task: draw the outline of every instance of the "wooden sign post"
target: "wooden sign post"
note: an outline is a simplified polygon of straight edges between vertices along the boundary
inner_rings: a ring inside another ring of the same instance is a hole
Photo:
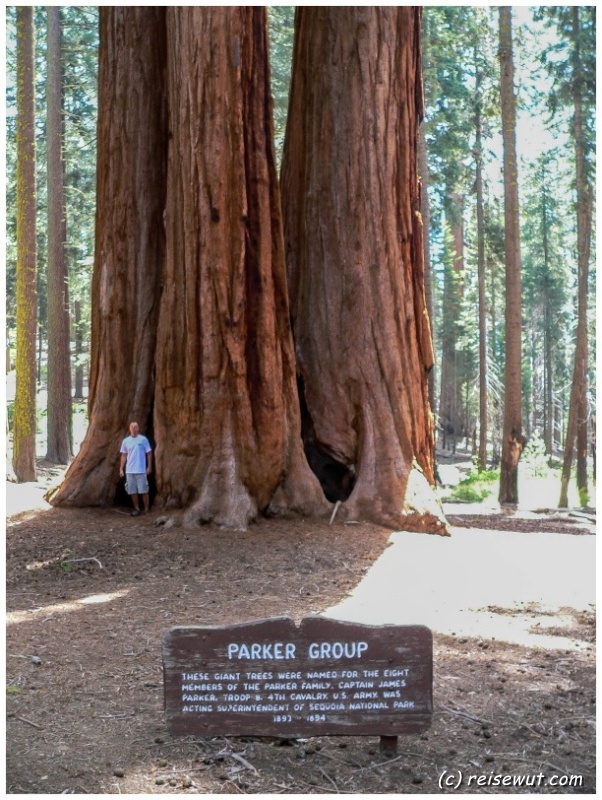
[[[421,733],[430,726],[432,713],[432,633],[425,626],[367,626],[317,617],[303,619],[298,628],[291,618],[277,618],[226,627],[179,627],[166,632],[163,641],[164,685],[166,722],[171,733],[179,735],[266,735],[286,738],[332,735],[380,735],[382,751],[394,752],[397,735]]]

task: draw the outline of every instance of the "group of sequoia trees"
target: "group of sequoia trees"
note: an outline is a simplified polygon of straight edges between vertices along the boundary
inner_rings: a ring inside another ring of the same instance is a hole
[[[101,7],[96,235],[92,296],[92,348],[88,435],[52,503],[60,505],[110,505],[116,496],[120,442],[130,420],[136,419],[155,447],[156,505],[183,510],[185,523],[210,522],[240,528],[260,514],[323,514],[331,508],[329,500],[341,500],[340,518],[373,520],[387,525],[443,533],[446,527],[434,494],[434,436],[427,381],[434,358],[425,301],[420,187],[417,174],[417,131],[422,112],[420,9],[413,7],[299,8],[296,13],[291,93],[280,186],[275,161],[265,8],[257,7]]]

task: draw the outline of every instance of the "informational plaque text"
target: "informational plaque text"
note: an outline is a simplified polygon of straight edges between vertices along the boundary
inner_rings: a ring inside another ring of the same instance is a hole
[[[290,618],[277,618],[226,627],[181,627],[172,629],[165,634],[163,644],[166,719],[169,730],[174,734],[303,736],[344,734],[394,736],[405,733],[421,733],[429,727],[432,713],[432,633],[425,626],[367,626],[317,617],[304,619],[298,627]]]

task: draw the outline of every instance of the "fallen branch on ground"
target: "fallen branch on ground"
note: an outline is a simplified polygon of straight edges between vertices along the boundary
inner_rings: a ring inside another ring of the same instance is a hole
[[[100,569],[103,569],[102,563],[98,559],[94,557],[87,557],[89,558],[70,559],[62,560],[61,565],[69,563],[76,563],[80,562],[93,561],[97,563]]]
[[[465,718],[480,724],[490,725],[493,724],[489,721],[478,718],[468,713],[450,708],[445,706],[441,706],[442,710],[443,710],[451,714]]]

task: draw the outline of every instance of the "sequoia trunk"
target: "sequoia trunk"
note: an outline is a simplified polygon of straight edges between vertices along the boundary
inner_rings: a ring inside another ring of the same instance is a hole
[[[212,521],[231,527],[243,527],[260,512],[275,513],[290,508],[312,514],[328,507],[303,455],[287,294],[281,216],[273,144],[265,9],[248,7],[172,7],[167,11],[170,139],[166,217],[167,254],[156,358],[155,432],[157,440],[157,479],[161,500],[168,507],[188,506],[185,518],[188,523]]]
[[[265,8],[172,7],[164,9],[102,8],[97,238],[93,287],[92,354],[90,385],[90,431],[54,503],[81,505],[111,503],[115,497],[120,438],[134,418],[156,446],[157,505],[186,509],[186,523],[213,521],[231,527],[243,527],[260,512],[279,513],[290,509],[310,514],[329,510],[303,452],[287,294],[281,215],[274,159]]]
[[[423,228],[424,265],[424,282],[426,306],[433,337],[433,350],[435,349],[434,334],[435,330],[431,259],[430,246],[430,206],[428,192],[429,176],[425,126],[423,122],[419,127],[418,144],[418,166],[421,188],[421,213]],[[428,375],[428,385],[429,401],[432,413],[436,416],[435,379],[435,366],[433,365]]]
[[[341,500],[347,496],[340,512],[351,519],[367,519],[395,527],[444,532],[445,524],[433,491],[433,425],[428,400],[427,374],[434,362],[424,290],[422,229],[417,171],[417,128],[422,109],[420,62],[420,9],[407,7],[298,7],[296,17],[292,86],[283,165],[282,184],[291,307],[299,369],[306,407],[305,428],[306,446],[341,470]]]
[[[129,421],[136,420],[144,433],[152,438],[152,407],[155,346],[161,271],[164,259],[163,213],[165,202],[167,140],[165,102],[165,53],[164,10],[160,8],[124,7],[101,7],[100,16],[99,111],[95,258],[92,289],[91,361],[89,384],[89,428],[81,449],[53,502],[65,505],[105,505],[113,503],[119,475],[119,448]]]

